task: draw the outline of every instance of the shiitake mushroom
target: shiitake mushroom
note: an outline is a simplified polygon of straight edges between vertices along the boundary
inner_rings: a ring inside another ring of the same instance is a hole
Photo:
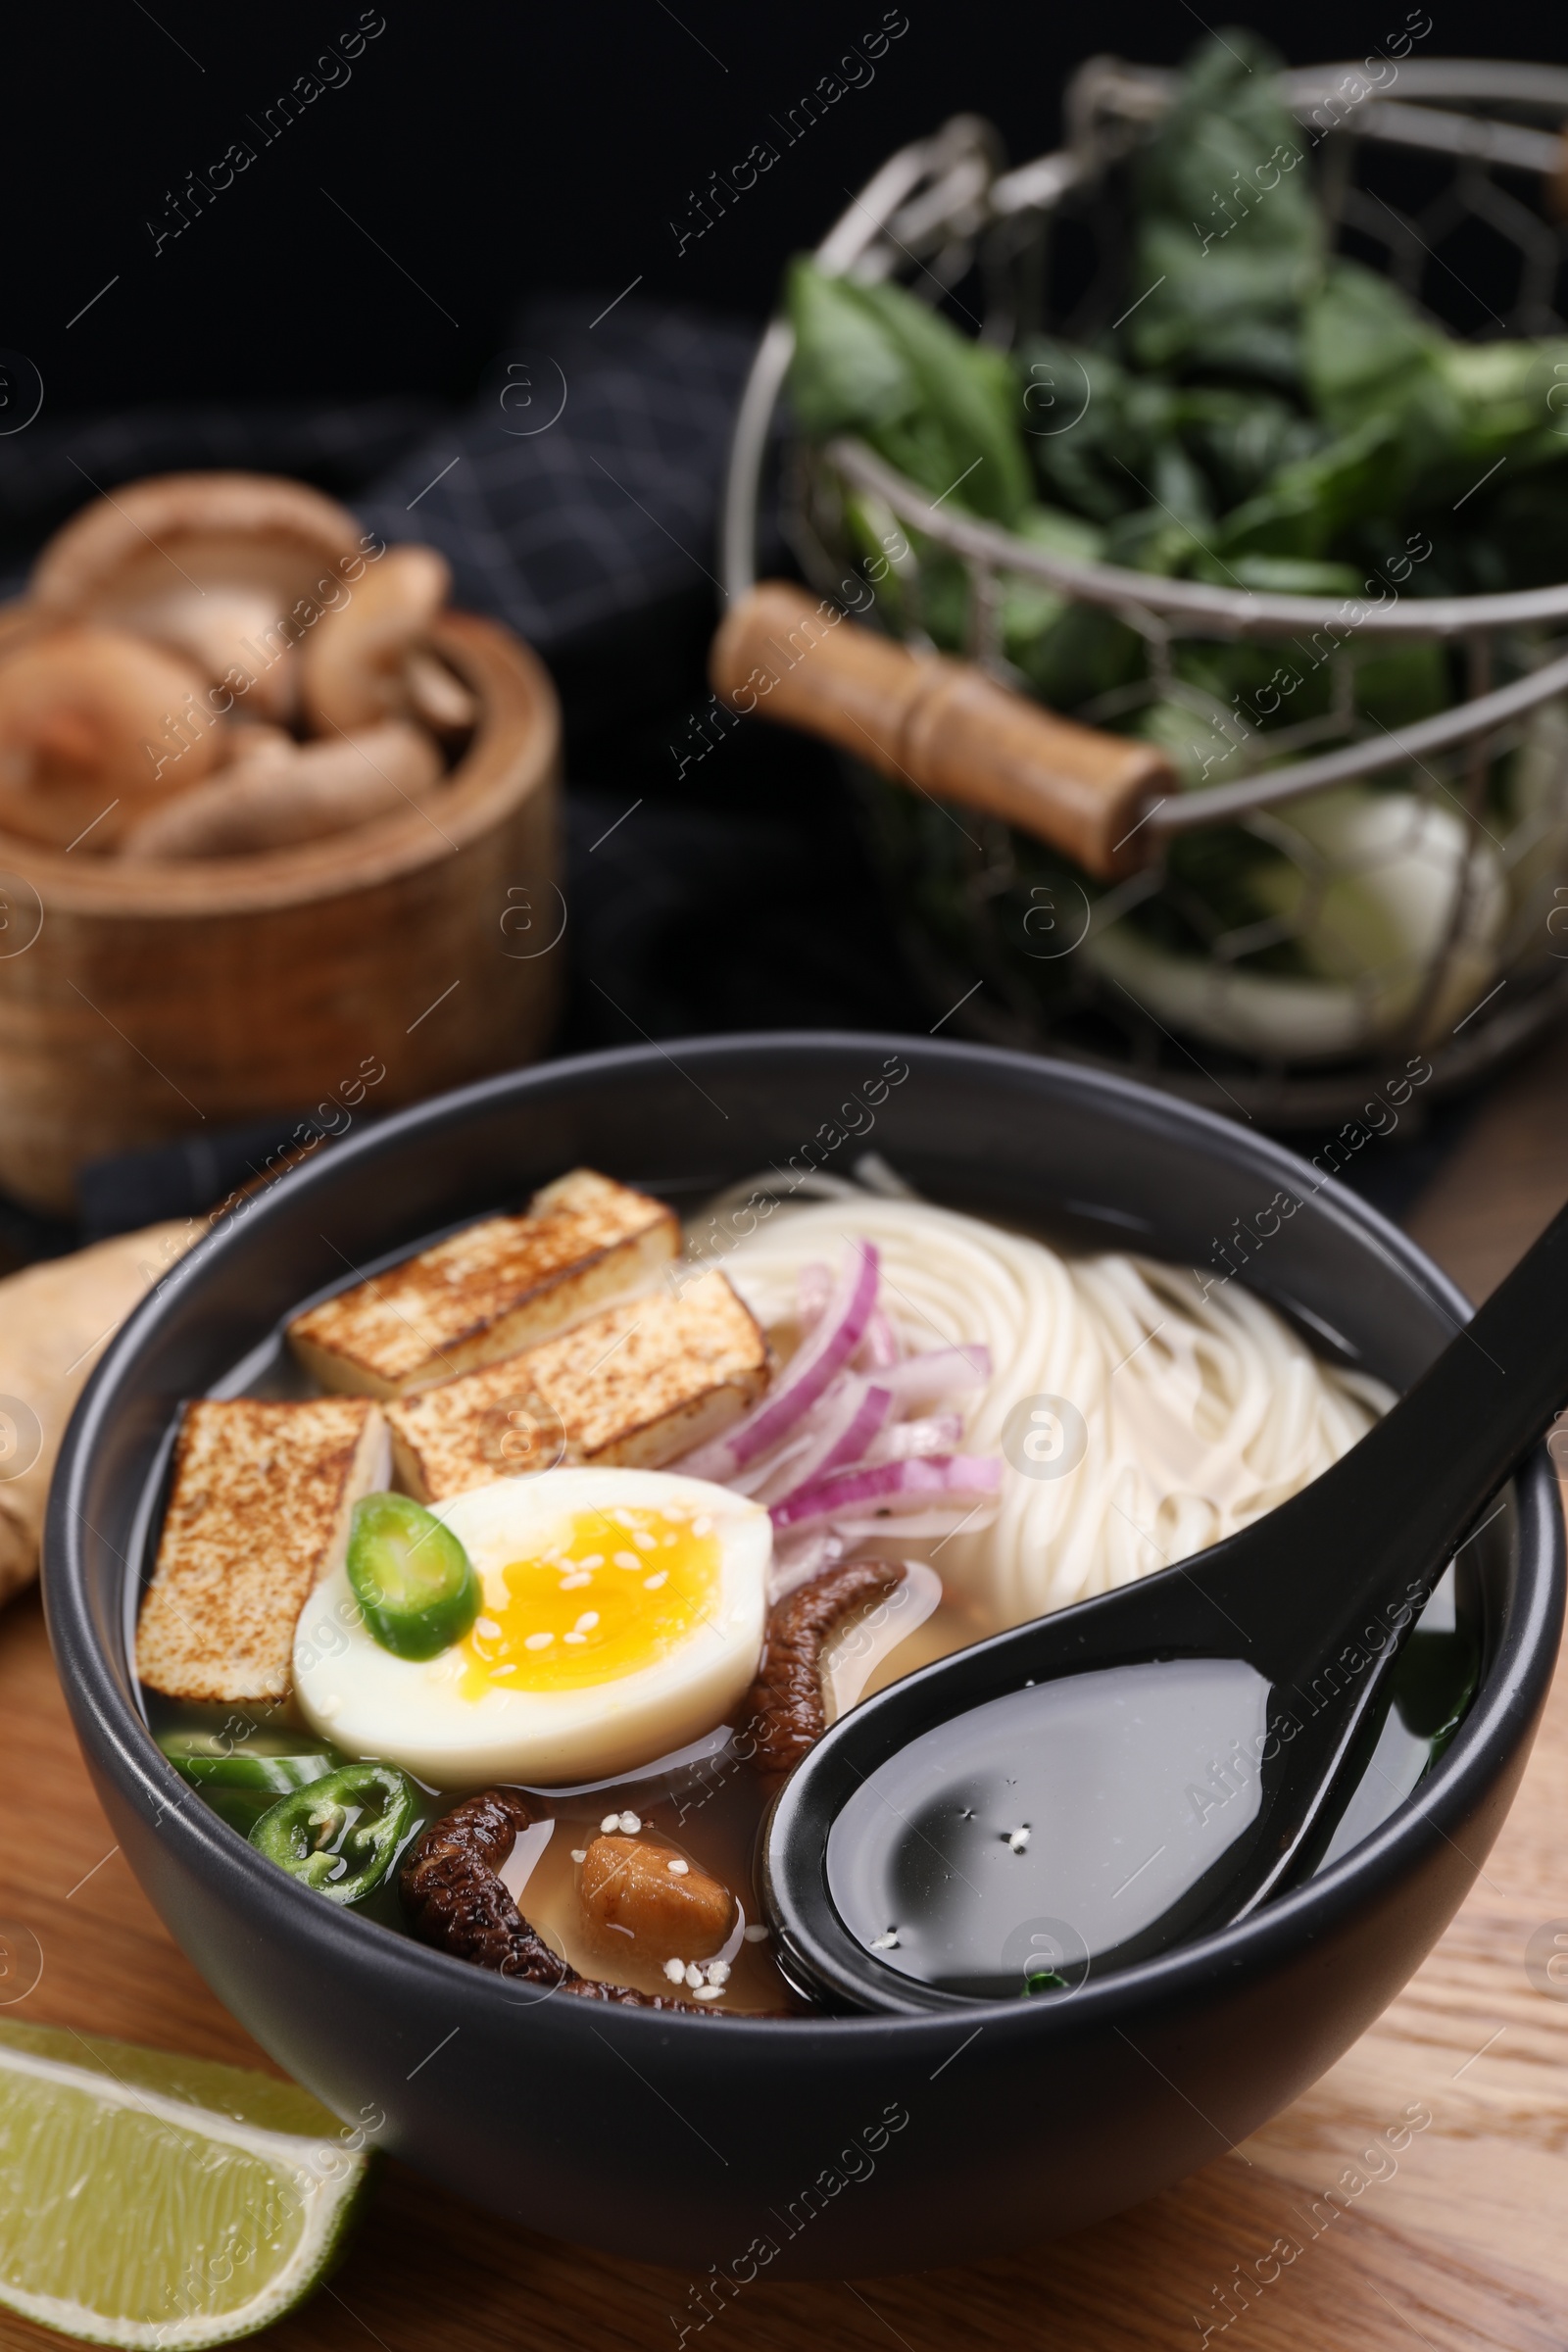
[[[96,853],[113,849],[136,823],[175,794],[202,784],[216,763],[220,746],[217,730],[197,730],[175,757],[159,757],[167,721],[204,689],[203,676],[185,657],[121,628],[68,625],[23,641],[0,665],[0,828],[64,850],[80,843]]]
[[[374,549],[346,511],[308,487],[276,477],[216,472],[158,477],[118,489],[76,514],[42,551],[31,577],[30,603],[49,624],[0,659],[0,827],[60,848],[158,861],[242,855],[318,839],[425,803],[477,716],[474,696],[433,650],[433,629],[451,589],[450,567],[436,551],[416,545]]]

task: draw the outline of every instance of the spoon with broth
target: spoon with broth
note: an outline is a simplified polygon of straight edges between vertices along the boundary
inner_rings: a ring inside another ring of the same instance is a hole
[[[1009,1631],[912,1674],[850,1712],[825,1735],[780,1790],[765,1830],[762,1889],[780,1962],[805,1991],[833,2005],[907,2014],[1068,1989],[1243,1919],[1320,1863],[1353,1784],[1365,1773],[1402,1644],[1449,1562],[1568,1396],[1568,1207],[1400,1401],[1342,1459],[1292,1499],[1222,1544],[1137,1583]]]

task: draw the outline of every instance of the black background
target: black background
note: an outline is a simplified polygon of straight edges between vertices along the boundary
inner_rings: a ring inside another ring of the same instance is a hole
[[[1057,143],[1063,77],[1084,55],[1104,49],[1141,62],[1175,62],[1203,31],[1187,0],[1099,9],[987,0],[906,0],[908,30],[887,48],[868,86],[849,91],[708,234],[678,254],[670,223],[691,218],[690,192],[744,155],[884,15],[882,0],[797,0],[789,7],[698,0],[440,7],[383,0],[384,32],[269,146],[249,125],[362,16],[357,0],[215,10],[190,0],[121,0],[84,11],[56,6],[13,10],[8,28],[7,173],[12,207],[1,342],[36,363],[52,415],[194,399],[330,398],[413,390],[454,397],[471,391],[519,293],[546,287],[604,288],[608,299],[640,275],[645,293],[760,317],[789,250],[815,241],[887,152],[963,107],[991,116],[1018,161]],[[1308,10],[1272,0],[1244,17],[1296,64],[1364,55],[1405,24],[1410,0],[1340,0]],[[1561,9],[1431,0],[1432,28],[1415,53],[1562,57]],[[172,220],[168,199],[242,138],[257,160],[155,256],[151,230]]]

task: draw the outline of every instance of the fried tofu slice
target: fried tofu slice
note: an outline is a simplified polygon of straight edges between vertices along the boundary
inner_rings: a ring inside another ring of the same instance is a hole
[[[385,1489],[390,1471],[385,1424],[379,1405],[368,1399],[333,1397],[306,1401],[198,1400],[185,1407],[156,1568],[142,1607],[136,1641],[136,1668],[142,1683],[171,1697],[196,1701],[273,1701],[288,1696],[295,1623],[312,1590],[344,1556],[353,1505],[363,1494]]]
[[[508,1475],[524,1475],[564,1463],[659,1468],[716,1435],[760,1397],[767,1377],[767,1342],[722,1273],[695,1277],[677,1296],[664,1288],[602,1312],[566,1334],[485,1369],[388,1405],[395,1473],[404,1489],[423,1502],[444,1499]]]
[[[506,1357],[577,1324],[602,1306],[646,1286],[674,1258],[681,1244],[677,1219],[662,1203],[588,1169],[576,1169],[535,1194],[526,1213],[487,1219],[297,1316],[288,1329],[294,1350],[306,1369],[326,1389],[386,1398],[456,1376]]]

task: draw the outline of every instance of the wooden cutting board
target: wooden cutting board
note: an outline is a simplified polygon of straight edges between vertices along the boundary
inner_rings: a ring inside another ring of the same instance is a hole
[[[974,2268],[849,2281],[749,2286],[704,2329],[704,2352],[931,2352],[956,2344],[1113,2352],[1219,2343],[1238,2352],[1562,2352],[1568,2333],[1568,1965],[1553,1988],[1540,1952],[1556,1922],[1568,1953],[1568,1670],[1563,1671],[1515,1811],[1461,1915],[1399,1999],[1326,2078],[1264,2132],[1172,2191],[1071,2239]],[[0,1920],[28,1928],[42,1949],[42,1978],[12,2014],[265,2067],[268,2063],[175,1949],[120,1856],[79,1763],[33,1596],[0,1616]],[[512,2230],[392,2165],[342,2269],[309,2307],[269,2334],[278,2352],[597,2352],[673,2347],[692,2314],[688,2277]],[[1568,1040],[1503,1082],[1411,1221],[1412,1230],[1476,1296],[1492,1286],[1568,1195]],[[1361,2152],[1411,2114],[1428,2116],[1401,2152],[1360,2164]],[[36,2351],[59,2340],[0,2313],[0,2348]]]

